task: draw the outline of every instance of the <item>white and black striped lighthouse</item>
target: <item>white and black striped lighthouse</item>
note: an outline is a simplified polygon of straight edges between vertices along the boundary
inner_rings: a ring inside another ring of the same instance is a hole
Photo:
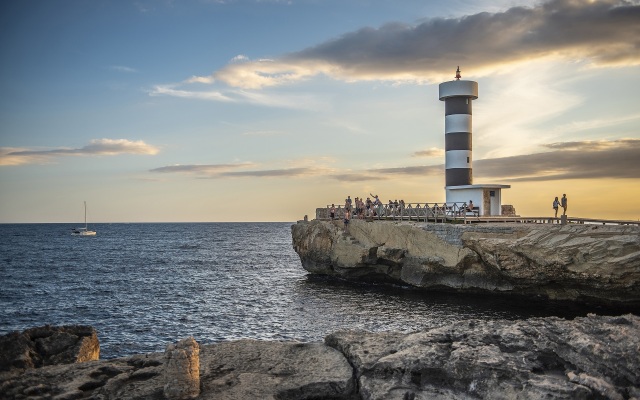
[[[469,185],[473,184],[472,167],[472,101],[478,98],[478,84],[474,81],[461,80],[459,66],[456,72],[456,80],[439,84],[439,99],[445,102],[445,178],[447,187]]]
[[[510,188],[510,185],[494,184],[473,184],[472,161],[472,101],[478,99],[478,83],[474,81],[461,80],[460,70],[458,66],[454,80],[439,84],[439,99],[445,102],[445,181],[446,203],[468,204],[472,201],[482,216],[501,215],[502,189]]]

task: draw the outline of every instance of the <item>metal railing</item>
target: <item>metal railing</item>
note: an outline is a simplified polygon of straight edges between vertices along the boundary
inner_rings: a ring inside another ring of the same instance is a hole
[[[424,203],[386,204],[373,205],[368,209],[364,208],[360,213],[356,213],[355,206],[352,207],[351,219],[412,221],[435,222],[480,223],[508,223],[541,224],[561,224],[561,217],[525,217],[517,215],[485,216],[480,216],[478,207],[474,207],[471,212],[468,208],[466,202],[460,203]],[[615,220],[569,217],[565,217],[566,223],[573,224],[631,225],[640,225],[640,221],[626,220]],[[316,208],[316,220],[331,220],[330,211],[332,207],[328,205],[324,208]],[[345,213],[345,208],[341,205],[335,207],[334,220],[343,220]]]
[[[479,212],[477,207],[469,210],[466,203],[420,203],[390,204],[383,203],[378,205],[374,204],[368,209],[365,207],[361,210],[357,210],[353,205],[351,209],[351,219],[388,220],[397,220],[445,222],[447,220],[458,219],[464,222],[469,218],[479,218]],[[323,220],[331,219],[331,206],[327,204],[326,208],[320,208],[316,209],[316,219]],[[343,219],[345,215],[345,208],[340,205],[335,207],[334,219]]]

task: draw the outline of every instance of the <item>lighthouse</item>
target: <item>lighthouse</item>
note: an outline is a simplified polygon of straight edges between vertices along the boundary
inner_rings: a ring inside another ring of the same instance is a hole
[[[439,94],[440,100],[445,102],[445,179],[447,187],[452,186],[471,185],[473,181],[472,172],[472,101],[478,98],[478,84],[474,81],[461,80],[460,70],[458,66],[455,80],[439,84]]]
[[[479,216],[501,215],[501,189],[510,187],[510,185],[501,185],[473,184],[472,161],[472,102],[478,98],[478,83],[474,81],[462,80],[459,66],[456,71],[455,80],[444,82],[439,85],[439,99],[445,103],[445,187],[447,203],[468,203],[472,201],[479,209]]]

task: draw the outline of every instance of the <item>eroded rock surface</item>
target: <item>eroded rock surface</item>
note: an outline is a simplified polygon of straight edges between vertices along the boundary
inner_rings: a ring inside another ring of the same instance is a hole
[[[165,362],[164,373],[165,379],[164,394],[165,398],[172,400],[180,400],[197,398],[200,393],[200,368],[199,357],[200,347],[193,337],[189,337],[167,347],[165,351]]]
[[[100,348],[96,330],[90,326],[46,326],[28,329],[22,332],[15,332],[0,336],[0,371],[8,371],[14,369],[38,368],[43,366],[59,364],[84,362],[98,359]]]
[[[556,299],[565,299],[612,305],[640,306],[640,226],[497,224],[458,225],[430,223],[352,220],[348,234],[344,234],[341,223],[315,220],[299,222],[292,226],[293,245],[301,260],[303,267],[310,272],[331,275],[350,280],[400,283],[435,290],[508,293]]]
[[[204,364],[201,372],[202,390],[200,398],[226,400],[245,399],[352,399],[355,394],[355,389],[353,369],[344,356],[336,350],[321,343],[270,342],[252,340],[238,340],[205,347],[201,354],[201,360]]]
[[[553,317],[518,321],[466,321],[427,331],[410,334],[391,333],[339,332],[328,336],[324,342],[345,354],[355,368],[362,399],[563,399],[619,399],[640,398],[640,316],[626,315],[617,317],[591,316],[570,321]]]
[[[629,314],[615,317],[591,316],[569,320],[552,317],[523,320],[465,321],[414,333],[344,331],[328,335],[322,343],[275,342],[243,340],[200,346],[200,399],[520,399],[640,399],[640,317]],[[41,368],[0,372],[0,399],[165,399],[164,392],[168,357],[161,352],[118,359],[46,366]],[[185,348],[195,349],[191,341]]]
[[[340,352],[321,343],[271,342],[252,340],[241,340],[213,345],[199,346],[199,399],[352,399],[355,394],[354,376],[352,367]],[[67,399],[93,398],[98,399],[166,399],[165,393],[167,361],[172,362],[163,352],[110,360],[94,361],[77,364],[49,366],[20,372],[16,371],[0,373],[0,399],[46,398]],[[186,390],[179,393],[182,398],[190,397],[192,392]],[[176,365],[171,364],[170,369],[173,377],[177,377]],[[176,398],[177,392],[172,391],[169,398]],[[172,353],[179,345],[172,346]]]

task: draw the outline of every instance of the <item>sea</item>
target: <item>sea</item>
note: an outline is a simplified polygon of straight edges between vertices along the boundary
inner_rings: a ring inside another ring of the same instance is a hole
[[[162,352],[168,344],[190,336],[203,344],[247,338],[272,341],[322,341],[327,334],[340,330],[394,331],[409,332],[442,326],[455,321],[503,319],[514,320],[545,316],[572,318],[592,312],[613,315],[619,311],[554,302],[493,296],[438,293],[397,286],[352,283],[307,273],[292,247],[291,222],[277,223],[137,223],[91,224],[89,228],[98,231],[95,237],[71,236],[72,224],[0,224],[0,334],[46,325],[90,325],[96,328],[101,348],[101,358],[106,359],[151,352]]]

